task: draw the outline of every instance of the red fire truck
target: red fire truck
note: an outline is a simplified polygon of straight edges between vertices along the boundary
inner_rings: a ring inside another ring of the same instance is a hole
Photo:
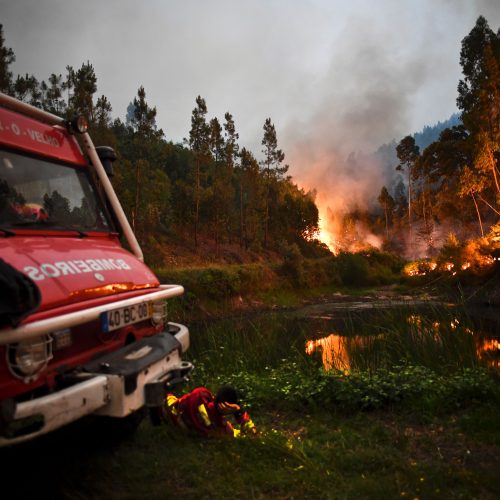
[[[181,285],[161,285],[156,276],[143,262],[143,254],[110,182],[114,152],[110,147],[94,147],[81,115],[70,122],[0,93],[0,446],[23,442],[91,414],[127,420],[148,407],[158,408],[164,399],[165,391],[187,380],[193,366],[181,358],[189,345],[189,330],[183,325],[166,320],[166,300],[184,293]]]

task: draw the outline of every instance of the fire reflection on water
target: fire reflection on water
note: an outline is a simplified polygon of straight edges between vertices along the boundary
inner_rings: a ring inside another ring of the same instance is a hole
[[[347,336],[334,333],[327,336],[307,341],[305,349],[306,354],[312,355],[315,352],[321,352],[322,360],[322,364],[325,369],[335,369],[345,371],[349,371],[352,364],[352,358],[353,353],[370,352],[374,342],[382,337],[381,335],[361,336]]]
[[[485,339],[481,346],[478,347],[478,354],[481,359],[486,359],[489,366],[493,367],[500,368],[500,341],[493,339]]]
[[[323,368],[327,370],[334,369],[348,372],[352,366],[352,357],[354,353],[359,353],[364,351],[368,356],[375,340],[383,338],[383,335],[367,335],[349,336],[332,333],[326,336],[306,341],[305,353],[311,355],[316,352],[320,352],[321,354]],[[500,341],[495,339],[487,338],[474,332],[466,327],[464,331],[475,339],[477,357],[488,366],[494,368],[500,368]],[[422,320],[419,316],[411,315],[407,320],[409,324],[416,325],[420,335],[431,335],[436,342],[442,342],[439,334],[440,322],[432,322],[432,329],[422,328]],[[449,326],[452,331],[457,329],[460,323],[458,319],[453,319]]]
[[[331,334],[325,337],[307,341],[305,350],[307,354],[311,355],[313,352],[320,351],[321,353],[323,367],[328,370],[333,368],[341,370],[348,370],[350,366],[349,356],[346,347],[346,337],[335,334]]]

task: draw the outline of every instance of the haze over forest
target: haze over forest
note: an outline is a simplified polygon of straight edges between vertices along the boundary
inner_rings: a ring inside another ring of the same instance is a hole
[[[189,135],[182,144],[172,142],[158,125],[157,108],[144,87],[140,86],[125,121],[113,117],[113,96],[100,95],[99,76],[90,60],[79,67],[67,66],[64,75],[54,73],[42,80],[33,74],[16,74],[12,71],[17,55],[7,39],[2,41],[4,76],[1,89],[25,101],[61,114],[84,112],[90,116],[95,136],[114,145],[120,156],[116,184],[128,213],[142,238],[151,238],[161,247],[162,236],[178,231],[197,245],[199,235],[212,240],[218,245],[237,242],[246,249],[278,249],[284,244],[298,244],[304,250],[316,235],[333,250],[358,250],[367,244],[408,255],[430,255],[454,229],[463,238],[483,235],[498,215],[498,35],[484,17],[479,17],[469,34],[465,33],[459,55],[463,76],[458,85],[458,104],[463,124],[456,115],[437,126],[433,135],[432,127],[424,128],[421,132],[380,145],[371,152],[365,152],[388,122],[398,124],[398,112],[392,106],[409,81],[417,87],[425,69],[417,64],[405,80],[393,78],[393,93],[382,92],[375,82],[367,83],[363,72],[377,65],[377,58],[364,53],[366,65],[345,64],[360,86],[370,85],[370,91],[362,93],[373,113],[360,113],[360,107],[341,102],[342,85],[335,89],[336,108],[326,107],[317,112],[304,128],[298,120],[290,121],[283,131],[288,149],[282,146],[281,133],[270,116],[262,121],[260,152],[240,145],[238,124],[229,110],[222,117],[211,114],[210,102],[200,95],[194,99]]]

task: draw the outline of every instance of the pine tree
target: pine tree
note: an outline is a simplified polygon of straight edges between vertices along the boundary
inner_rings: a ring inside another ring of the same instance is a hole
[[[211,160],[210,147],[210,127],[206,122],[207,107],[204,99],[200,95],[196,99],[196,108],[192,109],[191,126],[189,137],[189,144],[194,155],[193,190],[193,197],[192,199],[194,207],[193,213],[194,235],[194,243],[196,248],[198,246],[199,226],[201,205],[205,192],[206,169]]]
[[[42,93],[40,89],[40,85],[37,79],[32,75],[27,74],[23,77],[18,75],[12,87],[13,91],[13,95],[18,99],[29,104],[37,107],[41,107]]]
[[[47,83],[43,80],[40,85],[41,97],[41,105],[43,109],[49,112],[60,116],[66,114],[67,105],[63,97],[63,91],[66,89],[61,74],[57,75],[53,73],[49,78]]]
[[[15,55],[12,49],[5,46],[5,41],[3,31],[3,26],[4,25],[0,24],[0,91],[4,93],[11,94],[12,90],[12,85],[13,75],[9,68],[9,67],[15,60]]]
[[[146,101],[146,93],[144,88],[142,85],[138,90],[137,95],[134,99],[133,104],[133,114],[130,119],[131,125],[135,132],[144,138],[159,138],[163,137],[163,132],[161,129],[157,129],[156,118],[157,112],[156,107],[150,107]]]
[[[94,120],[94,108],[93,97],[97,89],[97,78],[93,67],[87,60],[87,63],[82,64],[81,68],[75,72],[71,67],[67,67],[68,71],[68,78],[67,89],[73,88],[73,93],[69,98],[69,103],[68,110],[71,115],[82,114],[88,118],[92,123]]]

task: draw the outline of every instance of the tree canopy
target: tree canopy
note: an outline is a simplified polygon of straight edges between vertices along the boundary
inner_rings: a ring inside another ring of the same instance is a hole
[[[189,137],[184,144],[174,144],[166,140],[163,131],[157,127],[157,109],[148,102],[145,88],[141,85],[130,103],[126,122],[111,117],[112,105],[107,96],[97,94],[98,80],[92,65],[88,60],[77,69],[67,65],[65,75],[51,74],[46,81],[39,81],[32,75],[14,76],[9,68],[15,59],[14,50],[7,48],[0,25],[0,90],[48,111],[68,118],[82,112],[88,117],[95,144],[111,145],[116,149],[118,158],[112,181],[140,243],[144,245],[146,258],[157,264],[162,264],[162,246],[172,240],[198,247],[201,240],[214,242],[217,248],[224,244],[235,243],[243,250],[278,249],[285,243],[307,242],[314,239],[318,230],[318,212],[311,194],[300,189],[288,178],[283,178],[289,166],[283,166],[284,153],[278,148],[275,128],[270,118],[265,120],[263,138],[264,160],[259,164],[252,153],[238,144],[239,135],[232,114],[226,111],[222,124],[217,117],[209,117],[205,99],[197,95],[191,118]]]

